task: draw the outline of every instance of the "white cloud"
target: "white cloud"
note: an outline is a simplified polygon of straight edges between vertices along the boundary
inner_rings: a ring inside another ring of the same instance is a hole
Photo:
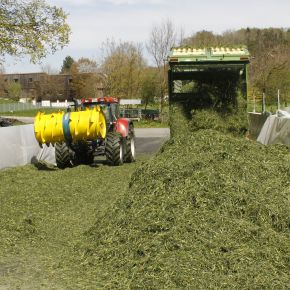
[[[73,6],[84,7],[89,5],[90,6],[98,6],[106,4],[108,5],[110,4],[118,6],[119,5],[144,5],[148,6],[164,4],[168,1],[164,0],[98,0],[81,0],[83,1],[75,0],[47,0],[47,2],[57,6],[63,7],[68,6]]]
[[[125,4],[130,5],[140,4],[144,5],[153,4],[161,4],[165,2],[164,0],[103,0],[103,2],[107,2],[112,4],[119,5]]]
[[[75,0],[47,0],[48,3],[52,3],[53,5],[60,6],[74,5],[83,6],[90,4],[92,4],[96,2],[93,0],[81,0],[83,1]]]

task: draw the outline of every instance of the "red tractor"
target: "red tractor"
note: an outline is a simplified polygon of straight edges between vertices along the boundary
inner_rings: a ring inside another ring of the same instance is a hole
[[[88,108],[92,108],[96,106],[100,106],[105,116],[106,122],[106,137],[88,141],[78,141],[74,142],[66,137],[64,142],[59,142],[55,143],[55,154],[57,166],[60,168],[64,168],[80,164],[92,164],[95,156],[101,155],[105,155],[108,164],[114,166],[120,165],[124,162],[134,162],[136,157],[135,148],[135,136],[133,122],[129,119],[119,117],[119,99],[112,97],[104,97],[102,98],[96,98],[82,99],[81,105],[76,101],[74,101],[75,105],[67,109],[67,113],[71,112],[72,108],[74,107],[74,111],[86,110]],[[66,134],[65,130],[66,126],[64,117],[64,133]]]

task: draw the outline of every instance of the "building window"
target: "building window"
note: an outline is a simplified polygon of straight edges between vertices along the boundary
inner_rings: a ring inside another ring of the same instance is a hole
[[[30,77],[28,81],[31,83],[32,83],[33,79],[31,78]]]
[[[18,83],[19,79],[15,78],[14,81],[16,83]]]

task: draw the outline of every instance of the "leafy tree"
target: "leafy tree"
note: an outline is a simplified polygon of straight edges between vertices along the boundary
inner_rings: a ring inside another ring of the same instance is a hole
[[[158,75],[158,71],[155,70],[157,69],[151,68],[146,68],[144,71],[141,87],[141,96],[146,108],[148,104],[154,102],[154,98],[158,96],[159,90]]]
[[[44,57],[51,52],[55,52],[58,48],[62,48],[69,43],[69,39],[70,29],[66,21],[67,16],[63,9],[48,5],[44,0],[33,0],[29,1],[25,0],[1,0],[0,5],[0,56],[4,57],[5,54],[20,57],[24,55],[30,55],[32,63]]]
[[[7,94],[8,90],[8,83],[9,82],[5,81],[5,79],[1,73],[0,74],[0,96],[1,98],[5,98],[9,96]]]
[[[71,72],[71,68],[74,62],[74,60],[71,56],[67,56],[63,61],[63,65],[62,66],[61,71],[62,75],[64,73],[69,73]]]
[[[16,82],[10,82],[7,87],[8,95],[9,98],[14,100],[17,101],[20,99],[22,93],[22,89],[20,83]]]

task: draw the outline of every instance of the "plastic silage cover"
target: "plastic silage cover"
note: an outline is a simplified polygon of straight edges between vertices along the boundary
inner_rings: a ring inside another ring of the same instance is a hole
[[[40,159],[55,164],[54,152],[54,148],[44,146],[41,149],[35,138],[34,133],[33,125],[31,124],[27,125],[8,127],[4,127],[0,128],[0,169],[8,167],[13,167],[33,163]]]
[[[268,117],[257,139],[257,141],[265,145],[276,144],[281,144],[290,145],[290,114],[286,111],[278,110],[276,115],[272,115]]]

